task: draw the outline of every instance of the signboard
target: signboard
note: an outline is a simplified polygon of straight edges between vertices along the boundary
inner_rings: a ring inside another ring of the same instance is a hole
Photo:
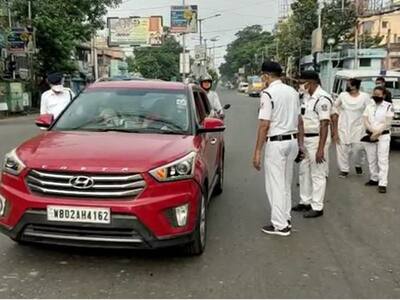
[[[8,111],[8,106],[6,102],[0,102],[0,111]]]
[[[26,51],[26,48],[28,44],[32,39],[32,35],[24,28],[12,28],[11,32],[8,36],[7,41],[8,39],[8,48],[9,52],[14,53],[21,53]]]
[[[190,54],[188,53],[184,53],[186,54],[181,53],[180,56],[180,73],[183,74],[189,74],[190,72]]]
[[[207,54],[206,46],[200,45],[196,45],[194,50],[195,52],[194,56],[195,60],[205,60],[206,58],[206,52]]]
[[[154,16],[152,17],[141,17],[119,18],[108,18],[109,37],[108,41],[110,46],[119,46],[123,45],[138,46],[153,46],[162,44],[163,30],[163,22],[161,16]]]
[[[323,48],[322,33],[322,29],[320,28],[316,28],[312,33],[312,53],[323,52]]]
[[[198,5],[192,5],[190,6],[171,6],[171,24],[170,29],[172,33],[198,33]]]
[[[243,67],[241,68],[239,68],[238,73],[238,74],[243,75],[241,74],[245,74],[245,68]]]

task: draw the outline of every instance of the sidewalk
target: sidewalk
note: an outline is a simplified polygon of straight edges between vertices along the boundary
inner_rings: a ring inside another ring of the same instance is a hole
[[[38,114],[39,116],[39,110],[31,110],[31,111],[23,113],[11,113],[7,115],[4,113],[0,113],[0,122],[6,121],[7,120],[26,119],[33,119],[37,117]]]

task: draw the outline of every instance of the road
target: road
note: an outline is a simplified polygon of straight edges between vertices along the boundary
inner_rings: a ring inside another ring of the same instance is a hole
[[[226,134],[227,150],[225,191],[223,195],[213,200],[209,212],[209,232],[206,252],[200,257],[181,257],[174,250],[151,252],[103,251],[31,246],[18,246],[6,237],[0,236],[0,298],[209,298],[400,298],[400,186],[397,180],[400,175],[400,146],[392,151],[389,190],[387,195],[380,195],[374,189],[362,186],[368,177],[351,176],[345,180],[337,178],[335,164],[332,158],[325,214],[321,219],[306,220],[296,213],[293,217],[294,231],[290,237],[265,236],[259,229],[268,221],[269,211],[264,190],[263,175],[251,168],[251,157],[256,132],[258,100],[240,95],[232,91],[223,91],[222,96],[223,102],[233,104],[227,115],[227,129]],[[28,137],[38,133],[31,118],[0,121],[0,151],[1,155]],[[294,184],[294,200],[298,201],[298,187]]]

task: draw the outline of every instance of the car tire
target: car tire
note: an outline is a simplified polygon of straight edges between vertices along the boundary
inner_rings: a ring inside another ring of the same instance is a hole
[[[194,234],[194,240],[188,244],[184,246],[184,251],[186,255],[191,256],[197,256],[201,255],[204,251],[206,245],[207,227],[207,200],[206,195],[202,194],[201,199],[196,227]]]
[[[223,193],[224,177],[224,154],[217,172],[218,174],[218,179],[217,183],[214,188],[213,192],[213,196],[221,195]]]

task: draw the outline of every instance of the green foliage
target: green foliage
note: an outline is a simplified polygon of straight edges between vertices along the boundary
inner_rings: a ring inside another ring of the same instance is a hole
[[[80,43],[89,41],[92,33],[99,29],[103,28],[104,24],[103,16],[107,14],[107,7],[112,7],[120,3],[120,0],[35,0],[32,3],[33,26],[36,28],[36,40],[39,51],[37,58],[40,72],[45,73],[51,71],[59,71],[70,72],[76,69],[73,59],[73,52]],[[28,24],[27,15],[27,0],[13,0],[13,10],[21,24]]]
[[[232,79],[240,67],[245,67],[247,75],[256,73],[260,68],[262,57],[262,52],[266,53],[267,47],[273,45],[273,37],[271,33],[264,31],[261,25],[253,25],[245,28],[237,33],[236,34],[236,40],[227,46],[227,53],[225,56],[225,63],[221,65],[220,70],[222,76],[227,79]]]
[[[139,72],[146,78],[169,80],[173,77],[180,78],[179,69],[179,55],[182,51],[180,44],[176,41],[174,37],[167,36],[162,46],[150,48],[137,48],[134,52],[135,58],[130,58],[128,61],[128,68],[130,72]]]

